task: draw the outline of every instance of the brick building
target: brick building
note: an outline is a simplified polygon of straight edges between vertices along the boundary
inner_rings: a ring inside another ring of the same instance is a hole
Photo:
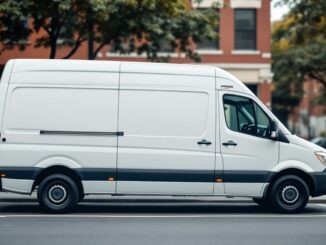
[[[299,106],[294,109],[293,113],[290,114],[288,120],[288,126],[291,131],[292,132],[304,138],[309,139],[320,136],[322,133],[326,133],[326,110],[325,106],[320,105],[316,104],[316,99],[320,94],[322,90],[322,85],[316,80],[311,79],[304,82],[303,87],[304,94]]]
[[[219,67],[228,71],[237,77],[247,85],[269,107],[271,103],[271,82],[272,78],[271,69],[271,48],[270,44],[271,40],[270,21],[270,0],[204,0],[199,6],[193,5],[195,7],[201,8],[210,7],[212,3],[217,1],[221,7],[218,11],[220,15],[219,32],[220,38],[218,42],[210,41],[206,41],[197,45],[197,52],[202,56],[202,64],[210,65]],[[23,52],[16,48],[6,51],[0,55],[0,65],[4,65],[9,59],[16,58],[48,58],[49,54],[49,50],[45,48],[34,48],[33,45],[38,34],[34,32],[28,40],[29,44]],[[140,57],[135,54],[121,55],[115,53],[111,53],[109,46],[102,49],[97,58],[99,60],[117,60],[140,61],[146,61],[146,57]],[[189,63],[193,61],[184,58],[182,54],[171,51],[168,53],[171,58],[170,62],[177,63]],[[78,51],[72,58],[77,59],[87,59],[87,43],[84,43]],[[68,48],[63,45],[59,45],[57,57],[62,57],[68,53]]]

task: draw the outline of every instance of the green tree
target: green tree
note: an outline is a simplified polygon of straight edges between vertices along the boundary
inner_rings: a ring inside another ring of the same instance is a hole
[[[65,44],[70,46],[71,50],[63,58],[69,58],[78,50],[82,43],[88,40],[89,59],[94,59],[102,48],[109,44],[114,51],[122,53],[136,52],[139,54],[146,53],[149,59],[158,61],[162,58],[157,55],[163,48],[168,46],[186,53],[188,57],[198,61],[199,57],[192,49],[193,42],[199,42],[206,38],[213,39],[218,37],[215,31],[218,19],[217,11],[212,8],[203,13],[195,9],[190,8],[189,1],[183,0],[61,0],[25,0],[22,5],[19,0],[5,0],[0,5],[1,16],[8,18],[8,16],[29,16],[32,20],[32,29],[36,32],[44,31],[44,35],[36,39],[35,47],[50,47],[50,58],[56,58],[58,41],[66,40]],[[7,36],[3,31],[0,35]],[[29,29],[27,36],[31,33]]]
[[[27,20],[25,16],[27,15],[24,8],[23,9],[24,3],[23,1],[10,2],[12,1],[5,1],[0,4],[0,20],[0,42],[2,46],[0,53],[6,49],[11,49],[17,44],[22,51],[27,43],[22,40],[27,40],[31,32],[31,31],[27,24]]]
[[[56,58],[57,52],[57,47],[60,43],[60,39],[65,40],[66,36],[71,34],[71,42],[64,43],[71,46],[72,50],[77,47],[77,49],[85,38],[85,32],[82,24],[83,18],[81,18],[82,12],[79,7],[79,5],[83,0],[26,0],[22,1],[16,0],[5,0],[0,3],[0,9],[2,20],[10,20],[10,22],[18,23],[12,27],[6,21],[1,21],[2,28],[1,28],[0,33],[2,44],[4,44],[4,48],[11,48],[18,43],[22,49],[26,46],[27,42],[19,42],[19,40],[28,38],[33,31],[39,34],[34,45],[36,47],[49,47],[50,51],[49,58]],[[27,28],[19,25],[19,22],[22,18],[27,20],[32,24],[28,27],[28,32],[25,32],[23,36],[21,32]],[[15,33],[14,39],[8,34],[8,30]],[[11,45],[5,45],[7,41]],[[72,35],[76,31],[77,35]],[[68,53],[66,57],[70,57]]]
[[[99,44],[92,54],[94,59],[97,54],[105,45],[110,44],[113,51],[124,53],[136,52],[139,54],[145,53],[149,59],[156,61],[169,59],[166,57],[159,57],[157,54],[165,48],[172,49],[176,48],[180,51],[186,53],[188,57],[199,61],[200,58],[193,50],[192,42],[199,42],[206,38],[212,39],[217,38],[216,27],[218,23],[218,16],[215,8],[207,9],[203,12],[189,8],[188,1],[182,0],[175,0],[171,1],[161,0],[148,0],[146,1],[139,0],[135,1],[116,1],[114,6],[108,6],[106,19],[95,24],[94,39]]]
[[[273,109],[277,112],[283,112],[287,113],[292,111],[294,107],[299,104],[303,95],[303,82],[307,79],[316,79],[321,85],[322,89],[320,98],[315,101],[326,105],[325,95],[326,91],[326,5],[326,1],[322,0],[281,0],[277,4],[287,4],[291,7],[289,13],[280,21],[273,24],[272,33],[272,44],[273,62],[272,67],[274,75]]]

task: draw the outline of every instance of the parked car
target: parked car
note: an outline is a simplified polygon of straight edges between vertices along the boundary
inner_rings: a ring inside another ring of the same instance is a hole
[[[245,85],[232,75],[215,67],[190,65],[66,60],[11,60],[6,65],[0,83],[0,126],[1,130],[0,161],[1,190],[29,195],[37,189],[38,202],[46,210],[52,212],[67,212],[83,199],[85,194],[132,195],[144,195],[239,196],[252,197],[259,205],[272,206],[278,211],[291,213],[301,211],[306,205],[310,196],[326,195],[326,149],[291,134],[271,112]]]
[[[311,142],[320,146],[326,149],[326,137],[319,137],[315,138],[312,140],[311,141]]]

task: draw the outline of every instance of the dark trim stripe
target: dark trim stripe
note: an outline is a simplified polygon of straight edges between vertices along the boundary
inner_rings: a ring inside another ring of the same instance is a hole
[[[85,136],[124,136],[124,132],[101,132],[83,131],[63,131],[45,130],[40,130],[40,134],[43,135],[68,135]]]
[[[269,177],[273,174],[273,172],[267,171],[258,171],[240,170],[227,170],[223,171],[223,180],[224,182],[241,183],[261,183],[270,182],[268,181],[272,178]]]
[[[117,174],[117,180],[122,181],[148,181],[169,182],[215,182],[214,171],[204,170],[169,170],[147,169],[118,169]]]
[[[80,169],[76,169],[77,172],[82,180],[93,181],[98,181],[107,180],[112,177],[116,180],[116,169],[106,168],[82,168]]]
[[[169,170],[157,169],[120,169],[116,170],[115,168],[82,168],[78,169],[75,169],[82,181],[106,181],[109,177],[119,181],[141,181],[174,182],[215,182],[217,178],[222,178],[223,182],[242,183],[270,183],[271,177],[276,173],[267,171],[229,170],[222,171],[196,170],[175,170],[167,169]],[[39,173],[43,170],[42,168],[24,167],[7,167],[3,168],[0,168],[0,173],[6,174],[6,178],[17,179],[26,179],[35,180]]]
[[[6,174],[6,178],[17,179],[25,179],[32,180],[36,179],[37,175],[41,172],[42,169],[41,168],[31,167],[1,167],[0,169],[0,173],[2,173]]]

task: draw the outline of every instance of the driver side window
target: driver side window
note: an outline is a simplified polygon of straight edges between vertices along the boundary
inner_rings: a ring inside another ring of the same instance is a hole
[[[225,118],[227,126],[232,130],[238,132],[255,136],[259,137],[268,138],[270,137],[270,119],[266,114],[255,102],[248,98],[240,96],[230,95],[224,95],[223,98]]]

